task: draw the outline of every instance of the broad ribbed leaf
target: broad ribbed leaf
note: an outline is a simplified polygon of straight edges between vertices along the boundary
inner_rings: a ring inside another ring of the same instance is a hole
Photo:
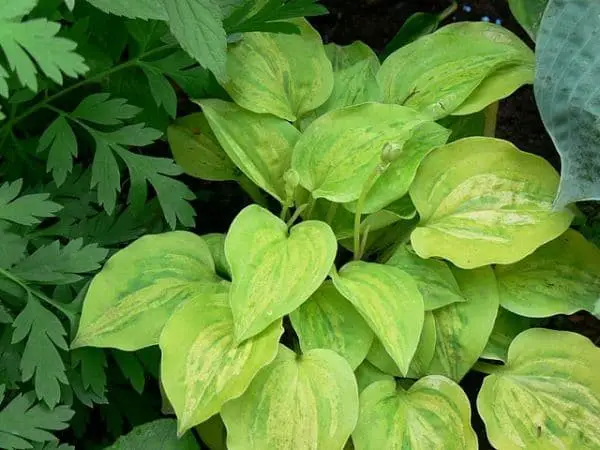
[[[432,122],[428,118],[411,109],[396,105],[370,103],[349,107],[327,113],[313,122],[300,137],[293,151],[292,166],[300,175],[300,184],[312,193],[314,198],[324,198],[336,202],[349,202],[358,199],[364,185],[381,161],[382,151],[387,143],[405,146],[421,125]],[[405,153],[401,152],[399,159],[403,160]],[[410,159],[411,152],[407,151],[406,156]],[[399,199],[404,193],[399,193]]]
[[[534,84],[536,101],[543,121],[561,157],[561,182],[556,200],[556,207],[583,200],[600,200],[600,130],[598,126],[600,118],[600,92],[597,87],[600,74],[600,3],[595,0],[549,0],[537,37],[536,52],[536,79]]]
[[[243,109],[235,104],[218,100],[203,100],[198,102],[202,107],[206,117],[219,142],[225,151],[242,172],[256,184],[275,197],[281,202],[285,201],[285,186],[283,175],[290,167],[290,163],[294,146],[300,135],[299,131],[286,121],[271,115],[257,114]]]
[[[485,379],[477,399],[477,408],[484,421],[488,438],[495,448],[510,449],[544,450],[557,448],[566,449],[591,449],[600,448],[600,379],[597,374],[600,363],[600,350],[587,338],[571,332],[534,328],[520,333],[510,346],[507,364]]]
[[[310,351],[300,356],[281,345],[277,358],[257,375],[246,392],[240,398],[226,404],[221,413],[228,432],[227,444],[229,450],[262,450],[269,449],[286,450],[341,449],[355,427],[358,415],[358,393],[355,377],[346,360],[332,351],[320,349]]]
[[[240,41],[230,45],[227,57],[227,73],[230,79],[222,85],[235,102],[244,108],[257,113],[269,113],[287,120],[293,121],[324,103],[329,97],[333,88],[333,74],[330,63],[325,53],[320,36],[303,18],[288,21],[300,28],[301,34],[281,34],[258,32],[246,33]]]
[[[467,301],[462,303],[455,303],[433,311],[436,329],[436,342],[435,352],[427,371],[432,374],[444,375],[458,382],[468,372],[479,357],[487,344],[493,328],[499,307],[499,300],[497,284],[493,271],[489,266],[473,270],[463,270],[454,268],[453,273]]]
[[[531,39],[535,41],[537,33],[539,29],[545,9],[548,3],[548,0],[508,0],[509,6],[512,13],[520,24],[527,32]]]
[[[498,25],[480,22],[464,22],[445,26],[431,35],[422,37],[414,42],[399,49],[386,59],[378,75],[378,79],[384,93],[385,102],[409,106],[426,113],[436,119],[452,114],[469,114],[482,109],[493,102],[508,96],[523,84],[534,82],[534,54],[518,37],[508,30]],[[485,87],[486,80],[500,70],[504,71],[502,77],[496,77],[494,82]],[[477,95],[478,102],[469,102],[471,95]],[[518,72],[520,76],[513,76],[512,71]]]
[[[311,297],[296,310],[289,315],[295,331],[298,336],[301,348],[303,352],[319,348],[332,350],[345,358],[354,371],[365,358],[373,341],[373,332],[351,303],[342,296],[331,282],[325,282]]]
[[[92,281],[85,297],[79,329],[71,348],[86,346],[111,347],[130,351],[157,344],[162,328],[172,313],[187,301],[196,301],[208,293],[223,289],[215,273],[213,261],[206,243],[199,237],[186,231],[176,231],[157,235],[147,235],[137,240],[111,257]]]
[[[169,146],[176,162],[187,174],[203,179],[217,181],[234,180],[238,178],[238,172],[235,165],[220,145],[210,126],[202,113],[195,113],[180,118],[168,127],[167,134]]]
[[[255,335],[263,330],[272,322],[296,309],[313,294],[325,279],[333,264],[337,249],[335,236],[327,224],[319,221],[305,221],[288,230],[285,223],[265,209],[257,205],[251,205],[242,210],[232,223],[225,241],[225,254],[231,268],[232,280],[230,299],[233,312],[236,340],[240,342]]]
[[[161,383],[178,419],[178,430],[179,434],[205,421],[218,412],[226,402],[241,395],[261,368],[270,363],[276,357],[279,338],[283,331],[280,320],[273,323],[260,334],[239,345],[235,345],[233,319],[227,293],[218,293],[198,301],[189,302],[173,314],[165,326],[160,338],[160,346],[162,354],[161,367]]]
[[[443,449],[448,450],[474,450],[478,448],[476,435],[470,424],[471,412],[467,396],[457,384],[442,376],[428,376],[418,381],[406,391],[394,381],[378,381],[368,386],[360,395],[360,413],[357,426],[352,435],[352,439],[357,450],[406,449],[415,450]]]
[[[435,259],[422,259],[412,251],[407,245],[398,247],[394,253],[385,264],[396,267],[408,273],[415,281],[423,297],[426,311],[432,310],[457,302],[463,302],[466,300],[461,292],[449,266],[446,262]]]
[[[442,257],[462,268],[469,269],[495,263],[510,264],[522,259],[540,246],[562,234],[570,225],[574,214],[568,209],[553,211],[552,203],[558,187],[559,176],[548,162],[537,156],[520,151],[507,141],[490,138],[475,137],[460,140],[439,148],[428,156],[420,167],[415,180],[410,189],[410,195],[422,220],[411,236],[412,245],[417,254],[425,259],[434,256]]]
[[[531,328],[535,324],[532,319],[515,314],[501,307],[500,306],[494,325],[494,327],[485,348],[480,356],[481,358],[495,360],[505,362],[508,354],[509,347],[516,336],[527,329]]]
[[[540,248],[530,256],[512,265],[499,265],[495,268],[499,285],[501,306],[519,315],[530,317],[546,317],[559,314],[571,314],[580,310],[594,311],[595,302],[600,298],[600,250],[576,231],[568,230],[563,235]]]
[[[223,278],[230,279],[231,277],[231,270],[225,255],[225,243],[226,235],[218,233],[212,233],[201,236],[206,243],[214,260],[216,273]]]
[[[369,325],[386,350],[399,368],[402,374],[406,374],[418,345],[424,321],[424,310],[422,297],[413,279],[405,272],[395,267],[358,261],[349,263],[342,268],[339,273],[333,275],[333,281],[338,291],[352,303]]]

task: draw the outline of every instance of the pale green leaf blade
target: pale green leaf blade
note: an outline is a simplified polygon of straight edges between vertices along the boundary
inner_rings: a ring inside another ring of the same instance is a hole
[[[437,149],[428,156],[418,170],[416,179],[410,189],[410,196],[420,215],[421,222],[411,236],[412,245],[417,254],[423,258],[440,257],[447,259],[459,267],[469,269],[495,263],[506,264],[514,263],[563,233],[569,227],[574,214],[568,209],[553,211],[552,204],[559,182],[559,176],[548,162],[537,156],[520,151],[507,141],[490,138],[474,137],[460,140]]]
[[[160,346],[162,354],[161,367],[161,381],[167,396],[178,418],[178,430],[180,434],[205,421],[218,412],[226,402],[241,395],[261,368],[270,363],[277,354],[279,338],[283,332],[280,320],[273,323],[259,335],[247,340],[239,346],[235,344],[233,319],[228,299],[228,292],[209,295],[201,300],[187,303],[172,315],[165,326],[160,338]]]
[[[291,322],[298,336],[301,349],[305,353],[310,350],[319,348],[332,350],[345,358],[353,369],[356,369],[365,358],[373,341],[373,333],[368,325],[352,305],[339,293],[331,282],[325,282],[311,297],[296,310],[290,314]]]
[[[85,298],[78,333],[70,348],[85,346],[110,347],[130,351],[157,344],[162,328],[172,313],[186,302],[199,299],[208,293],[223,289],[214,271],[214,264],[207,245],[200,237],[186,231],[177,231],[156,235],[144,236],[118,252],[109,259],[100,273],[94,277]]]
[[[379,60],[376,54],[368,45],[360,41],[355,41],[349,45],[338,45],[334,43],[331,43],[324,46],[325,52],[332,65],[334,73],[347,69],[363,61],[369,61],[373,68],[380,68]]]
[[[581,310],[593,312],[596,302],[600,296],[600,250],[575,230],[567,230],[563,235],[543,246],[526,258],[511,265],[497,265],[495,269],[499,284],[501,305],[516,314],[529,317],[547,317],[560,314],[571,314]]]
[[[543,121],[561,157],[561,182],[556,200],[556,208],[578,201],[600,199],[600,133],[598,127],[600,112],[600,92],[597,88],[600,69],[600,54],[598,42],[598,31],[600,27],[600,3],[593,0],[549,0],[537,37],[536,52],[536,77],[534,85],[536,101]]]
[[[529,72],[528,83],[534,82],[534,56],[532,51],[510,31],[498,25],[480,22],[462,22],[445,26],[434,33],[423,37],[399,49],[386,59],[378,75],[379,82],[384,92],[385,102],[409,106],[426,113],[436,119],[452,114],[461,104],[465,102],[481,83],[499,69],[505,69],[509,66],[518,71],[525,70]],[[514,91],[514,85],[508,82],[507,86],[495,85],[496,91],[493,96],[497,99],[506,97]],[[477,105],[477,110],[481,110],[488,105],[489,99],[484,97]]]
[[[246,392],[240,398],[226,404],[221,413],[228,432],[227,442],[229,450],[260,450],[269,449],[288,450],[311,449],[341,449],[355,427],[358,415],[358,392],[354,374],[345,359],[330,350],[318,349],[309,351],[300,356],[281,345],[277,358],[257,375]]]
[[[423,297],[426,311],[434,310],[456,302],[463,302],[466,300],[461,291],[447,263],[433,258],[427,259],[423,259],[416,255],[407,245],[398,247],[386,263],[388,265],[396,267],[411,275],[418,287]]]
[[[457,384],[442,376],[428,376],[418,381],[407,390],[402,389],[395,381],[378,381],[368,386],[360,395],[360,413],[357,426],[352,435],[352,439],[357,450],[404,449],[419,450],[441,449],[448,450],[474,450],[478,448],[476,435],[471,426],[471,410],[467,396]]]
[[[283,175],[290,167],[290,163],[294,146],[300,135],[299,131],[286,121],[271,115],[253,113],[242,108],[235,104],[218,100],[204,100],[197,102],[202,106],[205,116],[221,146],[231,159],[247,177],[260,187],[282,202],[285,201],[285,196]]]
[[[484,421],[488,438],[495,448],[510,449],[545,450],[551,448],[582,449],[600,448],[600,380],[597,371],[600,366],[600,350],[588,339],[575,333],[534,328],[520,333],[510,346],[507,364],[485,379],[477,399],[477,408]]]
[[[319,35],[303,18],[289,21],[299,27],[302,34],[281,34],[256,32],[246,33],[240,41],[231,45],[227,55],[227,73],[229,80],[222,85],[235,102],[244,108],[257,113],[268,113],[290,121],[295,121],[306,113],[318,107],[328,99],[332,91],[334,82],[331,64],[327,58]]]
[[[225,254],[225,243],[226,235],[219,233],[212,233],[201,236],[208,246],[214,261],[216,273],[223,278],[227,279],[231,279],[231,270]]]
[[[484,359],[497,360],[497,361],[506,362],[510,345],[516,336],[522,332],[534,326],[535,322],[531,319],[526,317],[520,316],[500,307],[495,321],[494,326],[488,342],[480,357]]]
[[[166,11],[161,1],[151,0],[128,0],[116,2],[112,0],[86,0],[92,5],[106,13],[132,18],[164,20],[168,18]]]
[[[549,0],[507,0],[511,11],[519,23],[527,32],[531,39],[535,41],[542,19],[545,10]]]
[[[307,221],[293,227],[288,231],[285,223],[265,209],[257,205],[251,205],[242,210],[234,220],[225,239],[225,254],[231,268],[232,282],[230,297],[234,320],[236,339],[240,342],[262,331],[272,322],[296,309],[313,294],[325,279],[333,264],[337,250],[337,242],[331,229],[326,223],[318,221]]]
[[[483,267],[478,269],[470,270],[452,269],[462,291],[467,299],[467,302],[458,302],[433,311],[436,329],[436,348],[428,372],[432,374],[444,375],[458,382],[463,378],[480,356],[486,346],[493,329],[499,306],[499,298],[497,284],[494,273],[490,267]]]
[[[136,450],[147,449],[176,450],[201,450],[193,434],[188,433],[181,437],[177,436],[177,425],[175,420],[171,419],[163,418],[134,427],[128,434],[122,436],[112,445],[106,448],[106,450]]]
[[[424,311],[423,300],[415,282],[407,273],[395,267],[358,261],[349,263],[342,268],[339,273],[333,275],[333,282],[340,293],[350,301],[364,318],[403,374],[407,373],[412,359],[417,349],[424,321]]]
[[[376,367],[367,360],[366,360],[355,370],[355,374],[357,381],[359,394],[367,387],[372,384],[378,381],[393,381],[394,377],[391,375],[385,373]]]

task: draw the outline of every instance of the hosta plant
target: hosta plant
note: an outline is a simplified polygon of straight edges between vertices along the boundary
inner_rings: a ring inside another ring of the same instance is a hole
[[[250,180],[270,198],[241,210],[225,234],[196,235],[182,230],[144,236],[112,256],[87,288],[79,330],[70,347],[108,347],[128,351],[159,345],[161,356],[160,377],[166,404],[176,414],[178,433],[225,424],[227,449],[299,449],[478,448],[468,400],[458,383],[472,369],[488,373],[476,403],[492,445],[501,449],[595,448],[600,446],[600,351],[582,335],[539,328],[535,319],[592,308],[600,293],[600,251],[570,227],[576,212],[571,207],[553,208],[560,177],[546,161],[492,136],[496,102],[534,79],[534,57],[530,49],[509,31],[489,23],[454,23],[398,49],[382,62],[360,41],[348,46],[323,45],[319,34],[304,20],[294,19],[300,34],[245,33],[228,46],[227,75],[220,82],[230,99],[200,98],[198,111],[176,120],[167,133],[175,159],[187,173],[210,180]]]

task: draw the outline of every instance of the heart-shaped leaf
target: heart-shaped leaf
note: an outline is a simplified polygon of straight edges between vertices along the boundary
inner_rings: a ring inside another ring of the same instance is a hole
[[[338,273],[333,275],[333,281],[338,291],[352,303],[369,325],[386,350],[399,368],[402,374],[406,374],[418,345],[424,321],[424,310],[422,297],[413,279],[405,272],[395,267],[372,263],[357,261],[346,264]]]
[[[540,246],[562,234],[569,227],[574,214],[568,209],[553,211],[552,204],[559,182],[558,175],[549,163],[540,157],[520,151],[509,142],[491,138],[475,137],[460,140],[437,149],[427,157],[418,170],[417,176],[410,190],[410,195],[421,218],[420,226],[411,234],[411,242],[416,253],[423,258],[435,256],[442,257],[462,268],[469,269],[495,263],[510,264],[522,259]]]
[[[422,259],[411,251],[408,246],[399,246],[389,260],[385,264],[397,267],[412,276],[416,283],[423,297],[426,311],[432,310],[457,302],[464,302],[465,299],[454,277],[450,268],[446,262],[434,259]]]
[[[340,449],[344,446],[356,424],[358,413],[358,393],[355,377],[346,360],[332,351],[321,349],[312,350],[300,356],[281,345],[277,358],[257,375],[246,392],[239,398],[226,404],[221,413],[228,432],[227,444],[229,450],[302,449]]]
[[[357,450],[406,449],[417,450],[443,449],[448,450],[474,450],[478,448],[476,435],[471,426],[471,412],[468,398],[457,384],[442,376],[428,376],[418,381],[406,391],[394,381],[379,381],[371,384],[360,394],[360,413],[357,426],[352,435],[352,439]]]
[[[487,344],[493,328],[499,307],[499,298],[497,284],[493,271],[489,266],[473,270],[463,270],[454,268],[453,273],[467,301],[462,303],[458,302],[433,311],[435,321],[437,342],[434,355],[428,370],[432,374],[444,375],[458,382],[468,372],[479,357]]]
[[[293,148],[300,135],[299,131],[286,121],[270,115],[258,114],[245,110],[233,103],[213,99],[197,101],[202,107],[206,117],[221,146],[233,161],[248,178],[281,202],[285,201],[285,183],[282,175],[289,169]]]
[[[241,395],[261,368],[270,363],[276,356],[278,349],[278,342],[283,330],[280,320],[273,323],[260,334],[238,345],[234,343],[234,325],[227,292],[212,295],[200,301],[189,302],[171,316],[164,328],[160,338],[160,346],[162,354],[161,367],[161,382],[178,419],[178,429],[180,434],[205,421],[218,412],[226,402]]]
[[[484,350],[480,356],[482,358],[506,362],[509,348],[514,338],[522,332],[532,327],[535,323],[532,319],[515,314],[501,307],[500,307],[496,318],[492,332]]]
[[[477,399],[477,408],[484,421],[488,438],[495,448],[538,450],[554,448],[575,449],[587,449],[600,448],[600,379],[597,374],[600,363],[600,350],[587,338],[571,332],[533,328],[519,334],[510,346],[506,366],[498,368],[495,373],[485,378]]]
[[[174,311],[186,302],[199,299],[209,293],[224,289],[215,272],[213,260],[207,245],[202,238],[186,231],[175,231],[162,234],[144,236],[118,252],[109,259],[102,270],[93,279],[85,297],[78,333],[70,348],[86,346],[111,347],[131,351],[157,344],[163,326]]]
[[[294,310],[310,297],[324,281],[333,264],[337,250],[337,242],[331,229],[326,223],[318,221],[307,221],[293,227],[288,231],[286,224],[267,210],[256,205],[252,205],[243,209],[234,220],[227,235],[225,243],[225,253],[231,268],[232,282],[230,301],[233,312],[236,340],[240,342],[253,336],[265,329],[269,324]]]
[[[468,114],[481,110],[490,104],[509,95],[522,85],[533,82],[535,62],[533,52],[518,37],[508,30],[498,25],[480,22],[463,22],[445,26],[435,32],[399,49],[385,60],[378,75],[378,79],[384,93],[384,101],[411,107],[423,112],[437,120],[451,114]],[[462,104],[469,101],[471,95],[477,95],[479,101],[470,103],[468,108],[461,109]],[[502,69],[502,77],[497,77],[484,88],[485,81]],[[517,72],[517,77],[511,72]]]
[[[594,311],[595,303],[600,297],[600,250],[593,244],[585,240],[584,236],[573,230],[568,230],[563,235],[540,248],[530,256],[512,265],[499,265],[495,268],[499,285],[501,306],[519,315],[530,317],[546,317],[559,314],[571,314],[580,310]]]
[[[282,34],[259,32],[244,33],[243,39],[229,46],[227,58],[227,73],[230,79],[222,85],[235,102],[245,109],[258,113],[268,113],[293,122],[306,113],[318,107],[328,99],[333,89],[333,73],[330,62],[325,54],[320,35],[303,18],[290,21],[300,29],[301,34]]]

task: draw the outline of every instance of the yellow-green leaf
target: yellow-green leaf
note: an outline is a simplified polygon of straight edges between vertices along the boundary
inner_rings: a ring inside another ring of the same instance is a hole
[[[580,310],[593,312],[596,301],[600,298],[600,250],[576,231],[570,229],[561,236],[540,248],[530,256],[512,265],[499,265],[495,268],[499,285],[501,306],[519,315],[530,317],[546,317],[559,314],[571,314]]]
[[[436,342],[435,352],[427,371],[432,374],[444,375],[458,382],[471,368],[482,353],[487,344],[493,328],[499,307],[499,299],[496,279],[491,267],[483,267],[478,269],[470,270],[453,269],[454,275],[467,301],[454,303],[445,307],[433,311],[436,329]]]
[[[428,376],[418,381],[406,391],[394,381],[379,381],[371,384],[360,394],[360,413],[357,426],[352,435],[352,439],[356,450],[372,450],[395,449],[426,450],[438,449],[449,450],[474,450],[478,448],[476,435],[471,426],[471,412],[468,398],[457,384],[442,376]]]
[[[480,357],[484,359],[488,359],[506,362],[509,348],[515,337],[523,331],[530,328],[534,325],[534,321],[530,318],[520,316],[500,307],[495,321],[493,329],[487,344]]]
[[[358,415],[358,392],[355,377],[346,360],[331,350],[318,349],[309,351],[300,356],[281,345],[277,358],[257,375],[246,392],[239,398],[226,404],[221,413],[228,432],[227,442],[229,450],[287,450],[342,449],[355,426]]]
[[[482,109],[491,103],[509,95],[520,85],[533,82],[535,62],[532,50],[509,30],[494,24],[479,22],[464,22],[445,26],[432,34],[421,38],[399,49],[386,59],[378,75],[378,79],[384,93],[384,101],[409,106],[426,113],[436,119],[452,114],[468,114]]]
[[[282,175],[289,169],[293,149],[300,134],[291,124],[282,119],[267,114],[258,114],[245,110],[233,103],[214,99],[197,101],[201,105],[208,121],[221,146],[242,172],[256,184],[281,202],[285,201],[285,185]]]
[[[211,233],[202,236],[208,247],[214,261],[216,273],[220,276],[227,279],[231,280],[231,270],[225,255],[225,241],[226,235],[219,233]]]
[[[552,204],[558,188],[559,176],[549,163],[540,157],[520,151],[509,142],[492,138],[474,137],[460,140],[437,149],[424,160],[410,189],[410,195],[422,220],[411,236],[412,245],[418,255],[424,258],[435,256],[447,259],[461,268],[469,269],[495,263],[510,264],[523,258],[542,245],[561,235],[569,226],[574,214],[568,209],[553,210]]]
[[[161,366],[161,381],[167,396],[177,416],[179,434],[205,421],[218,412],[225,402],[238,397],[244,392],[260,369],[270,363],[276,356],[278,349],[278,342],[283,330],[280,320],[273,323],[261,333],[239,345],[235,345],[233,319],[228,299],[228,292],[211,295],[199,301],[189,302],[172,315],[162,331],[159,344],[162,353]]]
[[[354,370],[365,358],[373,341],[373,333],[368,325],[352,305],[336,289],[331,282],[326,281],[310,298],[297,309],[290,314],[290,320],[298,336],[301,348],[303,352],[319,348],[332,350],[345,358]]]
[[[206,119],[202,113],[195,113],[177,119],[167,130],[168,143],[176,163],[188,174],[201,179],[219,181],[238,179],[239,172],[235,165],[219,144]]]
[[[111,257],[92,281],[85,297],[78,332],[71,348],[86,346],[109,347],[130,351],[157,344],[163,326],[174,311],[188,301],[197,301],[210,293],[225,289],[215,273],[214,264],[208,247],[202,238],[186,231],[175,231],[157,235],[147,235],[137,240]]]
[[[465,298],[462,293],[454,277],[450,268],[446,262],[432,258],[428,259],[423,259],[416,255],[408,246],[404,245],[397,248],[386,264],[397,267],[412,276],[416,283],[423,297],[425,308],[427,311],[436,309],[457,302],[464,302]]]
[[[245,33],[240,41],[229,46],[227,58],[227,73],[230,79],[222,85],[235,102],[244,108],[257,113],[268,113],[290,121],[295,121],[304,114],[318,107],[328,99],[333,89],[333,73],[330,62],[325,53],[320,36],[303,18],[290,21],[300,28],[301,34],[286,34],[259,32]]]
[[[352,303],[366,321],[400,370],[402,374],[406,374],[417,348],[424,322],[424,312],[423,299],[413,279],[405,272],[395,267],[358,261],[346,264],[338,273],[333,275],[333,281],[338,291]]]
[[[488,438],[494,447],[505,450],[592,449],[600,448],[600,378],[597,371],[600,366],[600,350],[587,338],[571,332],[533,328],[520,333],[510,346],[506,366],[498,368],[495,373],[485,378],[477,399],[477,408],[484,421]]]
[[[272,322],[296,309],[313,294],[325,279],[333,264],[337,250],[336,238],[331,229],[326,223],[318,221],[305,221],[288,230],[285,223],[265,209],[257,205],[252,205],[243,209],[234,220],[225,239],[225,253],[231,268],[232,282],[230,297],[234,320],[236,339],[240,342],[262,331]]]
[[[378,381],[393,381],[394,377],[391,375],[385,373],[372,364],[367,360],[366,360],[356,369],[355,374],[357,381],[359,393],[360,393],[367,387],[371,384]]]
[[[367,45],[360,41],[355,41],[349,45],[342,46],[334,43],[328,44],[324,46],[326,54],[332,65],[334,73],[351,67],[362,61],[369,61],[372,66],[378,68],[380,67],[379,60],[374,51]]]

